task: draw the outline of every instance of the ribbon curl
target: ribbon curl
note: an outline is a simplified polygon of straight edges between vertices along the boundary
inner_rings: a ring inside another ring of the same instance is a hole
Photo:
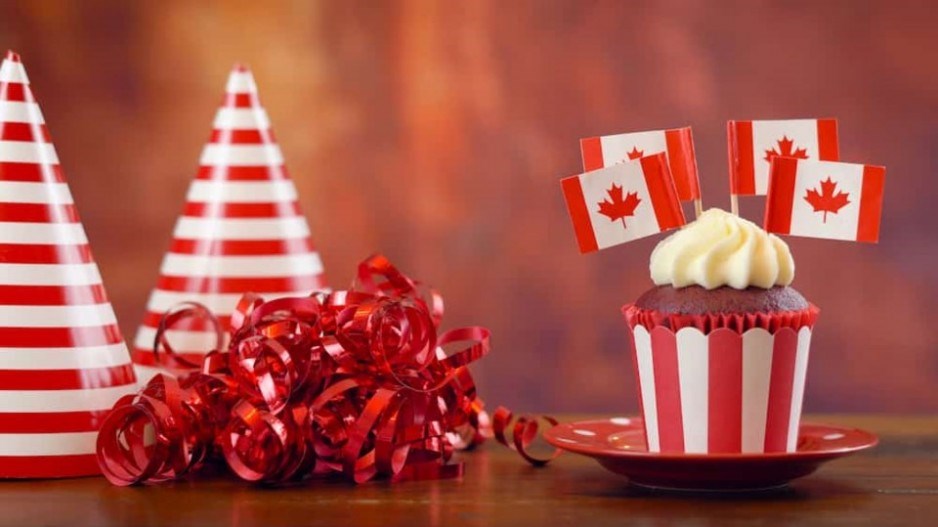
[[[169,481],[195,474],[214,461],[222,460],[237,476],[246,481],[275,484],[337,473],[358,484],[379,477],[399,480],[459,477],[464,465],[449,462],[455,449],[469,449],[484,441],[489,420],[467,366],[489,352],[490,331],[479,326],[438,333],[443,314],[442,297],[401,273],[384,257],[376,254],[360,264],[357,279],[349,290],[265,301],[256,295],[244,295],[231,318],[230,343],[222,350],[223,336],[218,319],[203,306],[189,302],[171,309],[161,320],[153,350],[160,362],[189,371],[179,379],[159,373],[138,394],[121,397],[102,425],[97,440],[97,460],[108,481],[119,486]],[[218,330],[219,344],[198,365],[176,354],[165,335],[169,329],[185,320],[205,322]]]

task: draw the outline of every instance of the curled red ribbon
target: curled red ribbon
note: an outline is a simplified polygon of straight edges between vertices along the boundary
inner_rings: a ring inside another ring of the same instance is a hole
[[[540,428],[538,416],[522,415],[517,418],[512,425],[513,414],[508,408],[500,406],[496,410],[492,418],[492,427],[495,439],[501,444],[515,451],[526,461],[536,467],[544,466],[562,454],[562,450],[555,448],[547,456],[537,456],[530,452],[530,448],[537,437]],[[549,415],[541,415],[540,418],[551,426],[557,426],[559,421]]]
[[[97,441],[97,458],[103,474],[115,485],[163,482],[196,473],[209,462],[222,459],[233,472],[248,482],[278,483],[337,473],[358,484],[382,476],[397,481],[461,476],[462,463],[448,463],[454,450],[470,448],[483,442],[488,419],[467,366],[488,353],[490,334],[484,327],[468,327],[437,333],[443,314],[442,297],[402,274],[381,254],[363,261],[351,290],[266,301],[252,294],[244,295],[231,318],[231,342],[225,349],[211,350],[198,365],[177,356],[165,336],[168,329],[186,319],[203,319],[218,329],[218,320],[203,305],[181,304],[164,315],[155,339],[154,354],[165,353],[164,363],[191,371],[178,379],[157,374],[139,394],[122,397],[103,423]],[[462,344],[453,354],[443,351]]]

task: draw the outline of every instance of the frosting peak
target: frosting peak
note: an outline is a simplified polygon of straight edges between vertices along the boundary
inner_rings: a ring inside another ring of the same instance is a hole
[[[698,219],[661,241],[652,252],[650,264],[651,279],[658,285],[671,285],[677,288],[696,285],[709,289],[727,286],[737,289],[752,287],[768,289],[774,286],[787,286],[792,282],[794,275],[794,262],[787,244],[776,236],[766,232],[754,223],[719,209],[709,209],[700,215]]]

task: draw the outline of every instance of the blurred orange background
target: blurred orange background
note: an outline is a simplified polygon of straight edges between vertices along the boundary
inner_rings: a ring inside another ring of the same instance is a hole
[[[842,159],[888,166],[881,242],[877,245],[789,238],[799,268],[794,285],[823,310],[813,345],[805,403],[807,411],[938,411],[938,240],[935,202],[938,194],[938,10],[927,2],[723,2],[480,1],[162,2],[1,2],[0,44],[22,54],[126,337],[132,340],[199,157],[232,64],[241,60],[252,67],[334,288],[347,284],[358,261],[375,251],[385,252],[401,269],[441,289],[448,303],[446,326],[482,324],[494,331],[494,353],[474,367],[484,399],[522,411],[633,412],[637,409],[626,330],[617,310],[649,287],[648,257],[659,236],[585,256],[579,255],[557,181],[579,171],[579,137],[692,125],[706,206],[729,207],[725,120],[838,116]],[[741,214],[760,222],[764,199],[746,198]]]

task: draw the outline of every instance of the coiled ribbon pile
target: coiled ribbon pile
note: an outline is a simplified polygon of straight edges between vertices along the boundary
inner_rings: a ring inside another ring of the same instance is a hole
[[[454,449],[470,448],[484,440],[483,430],[490,426],[467,366],[489,352],[489,331],[481,327],[460,328],[437,334],[443,314],[442,297],[400,273],[387,259],[378,254],[360,264],[356,283],[348,290],[266,301],[252,294],[244,295],[231,319],[231,343],[222,350],[223,335],[217,320],[204,306],[184,303],[165,314],[158,332],[154,352],[168,355],[163,362],[192,371],[179,378],[157,374],[140,393],[121,397],[103,423],[97,441],[97,459],[106,478],[115,485],[163,482],[196,473],[214,459],[222,458],[235,474],[246,481],[278,483],[337,473],[358,484],[381,476],[392,480],[458,477],[463,471],[462,463],[449,463]],[[217,329],[219,345],[198,365],[174,353],[165,332],[183,320],[205,320]],[[499,440],[511,414],[500,414]]]

